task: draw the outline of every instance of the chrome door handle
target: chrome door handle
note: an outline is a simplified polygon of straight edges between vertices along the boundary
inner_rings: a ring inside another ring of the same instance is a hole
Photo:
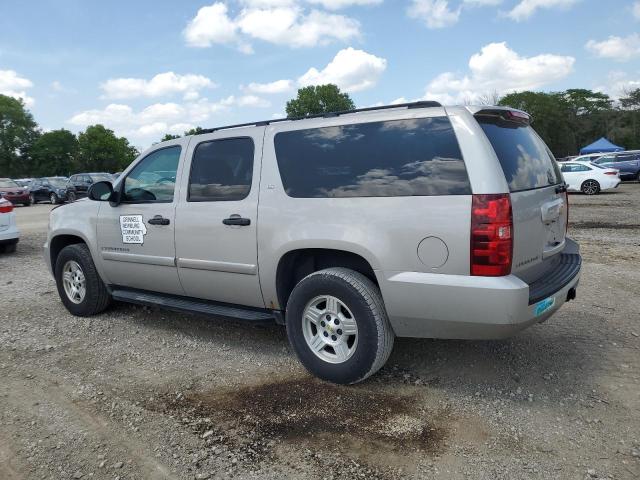
[[[247,218],[244,218],[237,214],[232,214],[234,215],[230,215],[230,217],[223,220],[222,223],[226,225],[244,226],[248,226],[251,224],[251,220]]]
[[[170,224],[170,220],[161,216],[162,215],[157,215],[152,218],[148,220],[148,223],[152,225],[158,225],[165,226]]]

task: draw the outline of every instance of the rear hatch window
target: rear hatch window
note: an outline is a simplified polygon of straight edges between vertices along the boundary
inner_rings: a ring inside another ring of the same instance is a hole
[[[483,114],[475,116],[493,147],[504,172],[510,191],[515,192],[545,187],[562,183],[562,177],[554,158],[548,148],[527,122],[507,121],[503,116],[496,114]]]
[[[559,185],[563,183],[563,177],[553,156],[546,145],[529,124],[530,120],[529,116],[521,112],[513,112],[506,110],[487,110],[479,112],[475,116],[492,146],[501,165],[510,190],[514,224],[512,272],[527,282],[536,280],[551,270],[565,244],[567,212],[566,193]]]

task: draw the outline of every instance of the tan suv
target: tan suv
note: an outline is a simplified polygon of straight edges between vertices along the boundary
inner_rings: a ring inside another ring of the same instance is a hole
[[[61,299],[71,313],[84,316],[99,313],[115,300],[252,321],[274,320],[286,325],[290,342],[303,364],[317,376],[339,383],[359,382],[382,367],[391,351],[395,336],[475,339],[505,337],[550,317],[565,301],[574,298],[582,264],[577,245],[566,237],[567,199],[565,183],[549,150],[530,126],[530,117],[523,112],[497,107],[443,107],[433,101],[323,115],[307,119],[271,121],[212,129],[201,134],[164,142],[143,153],[114,183],[98,182],[91,187],[88,199],[52,210],[45,256],[58,285]]]

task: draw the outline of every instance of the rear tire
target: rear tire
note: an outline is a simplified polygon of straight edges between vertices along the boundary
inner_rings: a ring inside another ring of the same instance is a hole
[[[379,370],[387,361],[391,353],[395,336],[389,321],[379,289],[370,279],[359,273],[345,268],[329,268],[311,274],[300,281],[291,293],[286,310],[286,322],[288,338],[300,361],[310,373],[324,380],[339,384],[352,384],[362,381]]]
[[[589,195],[595,195],[599,193],[600,193],[601,189],[600,184],[595,180],[587,180],[583,182],[581,186],[581,190],[584,194]]]
[[[30,194],[30,204],[37,204],[36,199],[34,194]]]
[[[24,203],[23,202],[23,206],[27,207],[31,206],[32,202],[30,201],[28,201]]]
[[[59,203],[59,198],[55,193],[51,193],[50,196],[50,201],[52,205],[55,205]]]
[[[12,243],[10,244],[0,245],[0,253],[7,254],[15,253],[17,249],[17,243]]]
[[[58,292],[62,302],[71,314],[83,317],[90,316],[103,312],[110,304],[112,299],[97,271],[89,250],[84,243],[70,245],[62,249],[55,262],[55,276]],[[84,292],[76,295],[71,295],[70,290],[78,293],[78,288],[72,289],[73,287],[84,286]],[[67,277],[67,289],[65,285],[65,273]],[[79,275],[76,266],[81,270]]]
[[[67,199],[69,203],[76,201],[76,194],[73,192],[69,192],[67,196]]]

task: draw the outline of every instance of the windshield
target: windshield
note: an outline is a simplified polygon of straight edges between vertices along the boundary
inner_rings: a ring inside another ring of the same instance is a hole
[[[494,116],[480,116],[476,118],[494,149],[503,170],[511,192],[541,188],[556,185],[562,182],[562,177],[554,158],[546,145],[530,126],[502,120]]]
[[[46,179],[52,186],[60,188],[65,188],[67,185],[67,179],[63,178],[51,177],[53,178],[48,178]]]
[[[17,183],[10,179],[0,179],[0,188],[20,188],[20,187]]]

